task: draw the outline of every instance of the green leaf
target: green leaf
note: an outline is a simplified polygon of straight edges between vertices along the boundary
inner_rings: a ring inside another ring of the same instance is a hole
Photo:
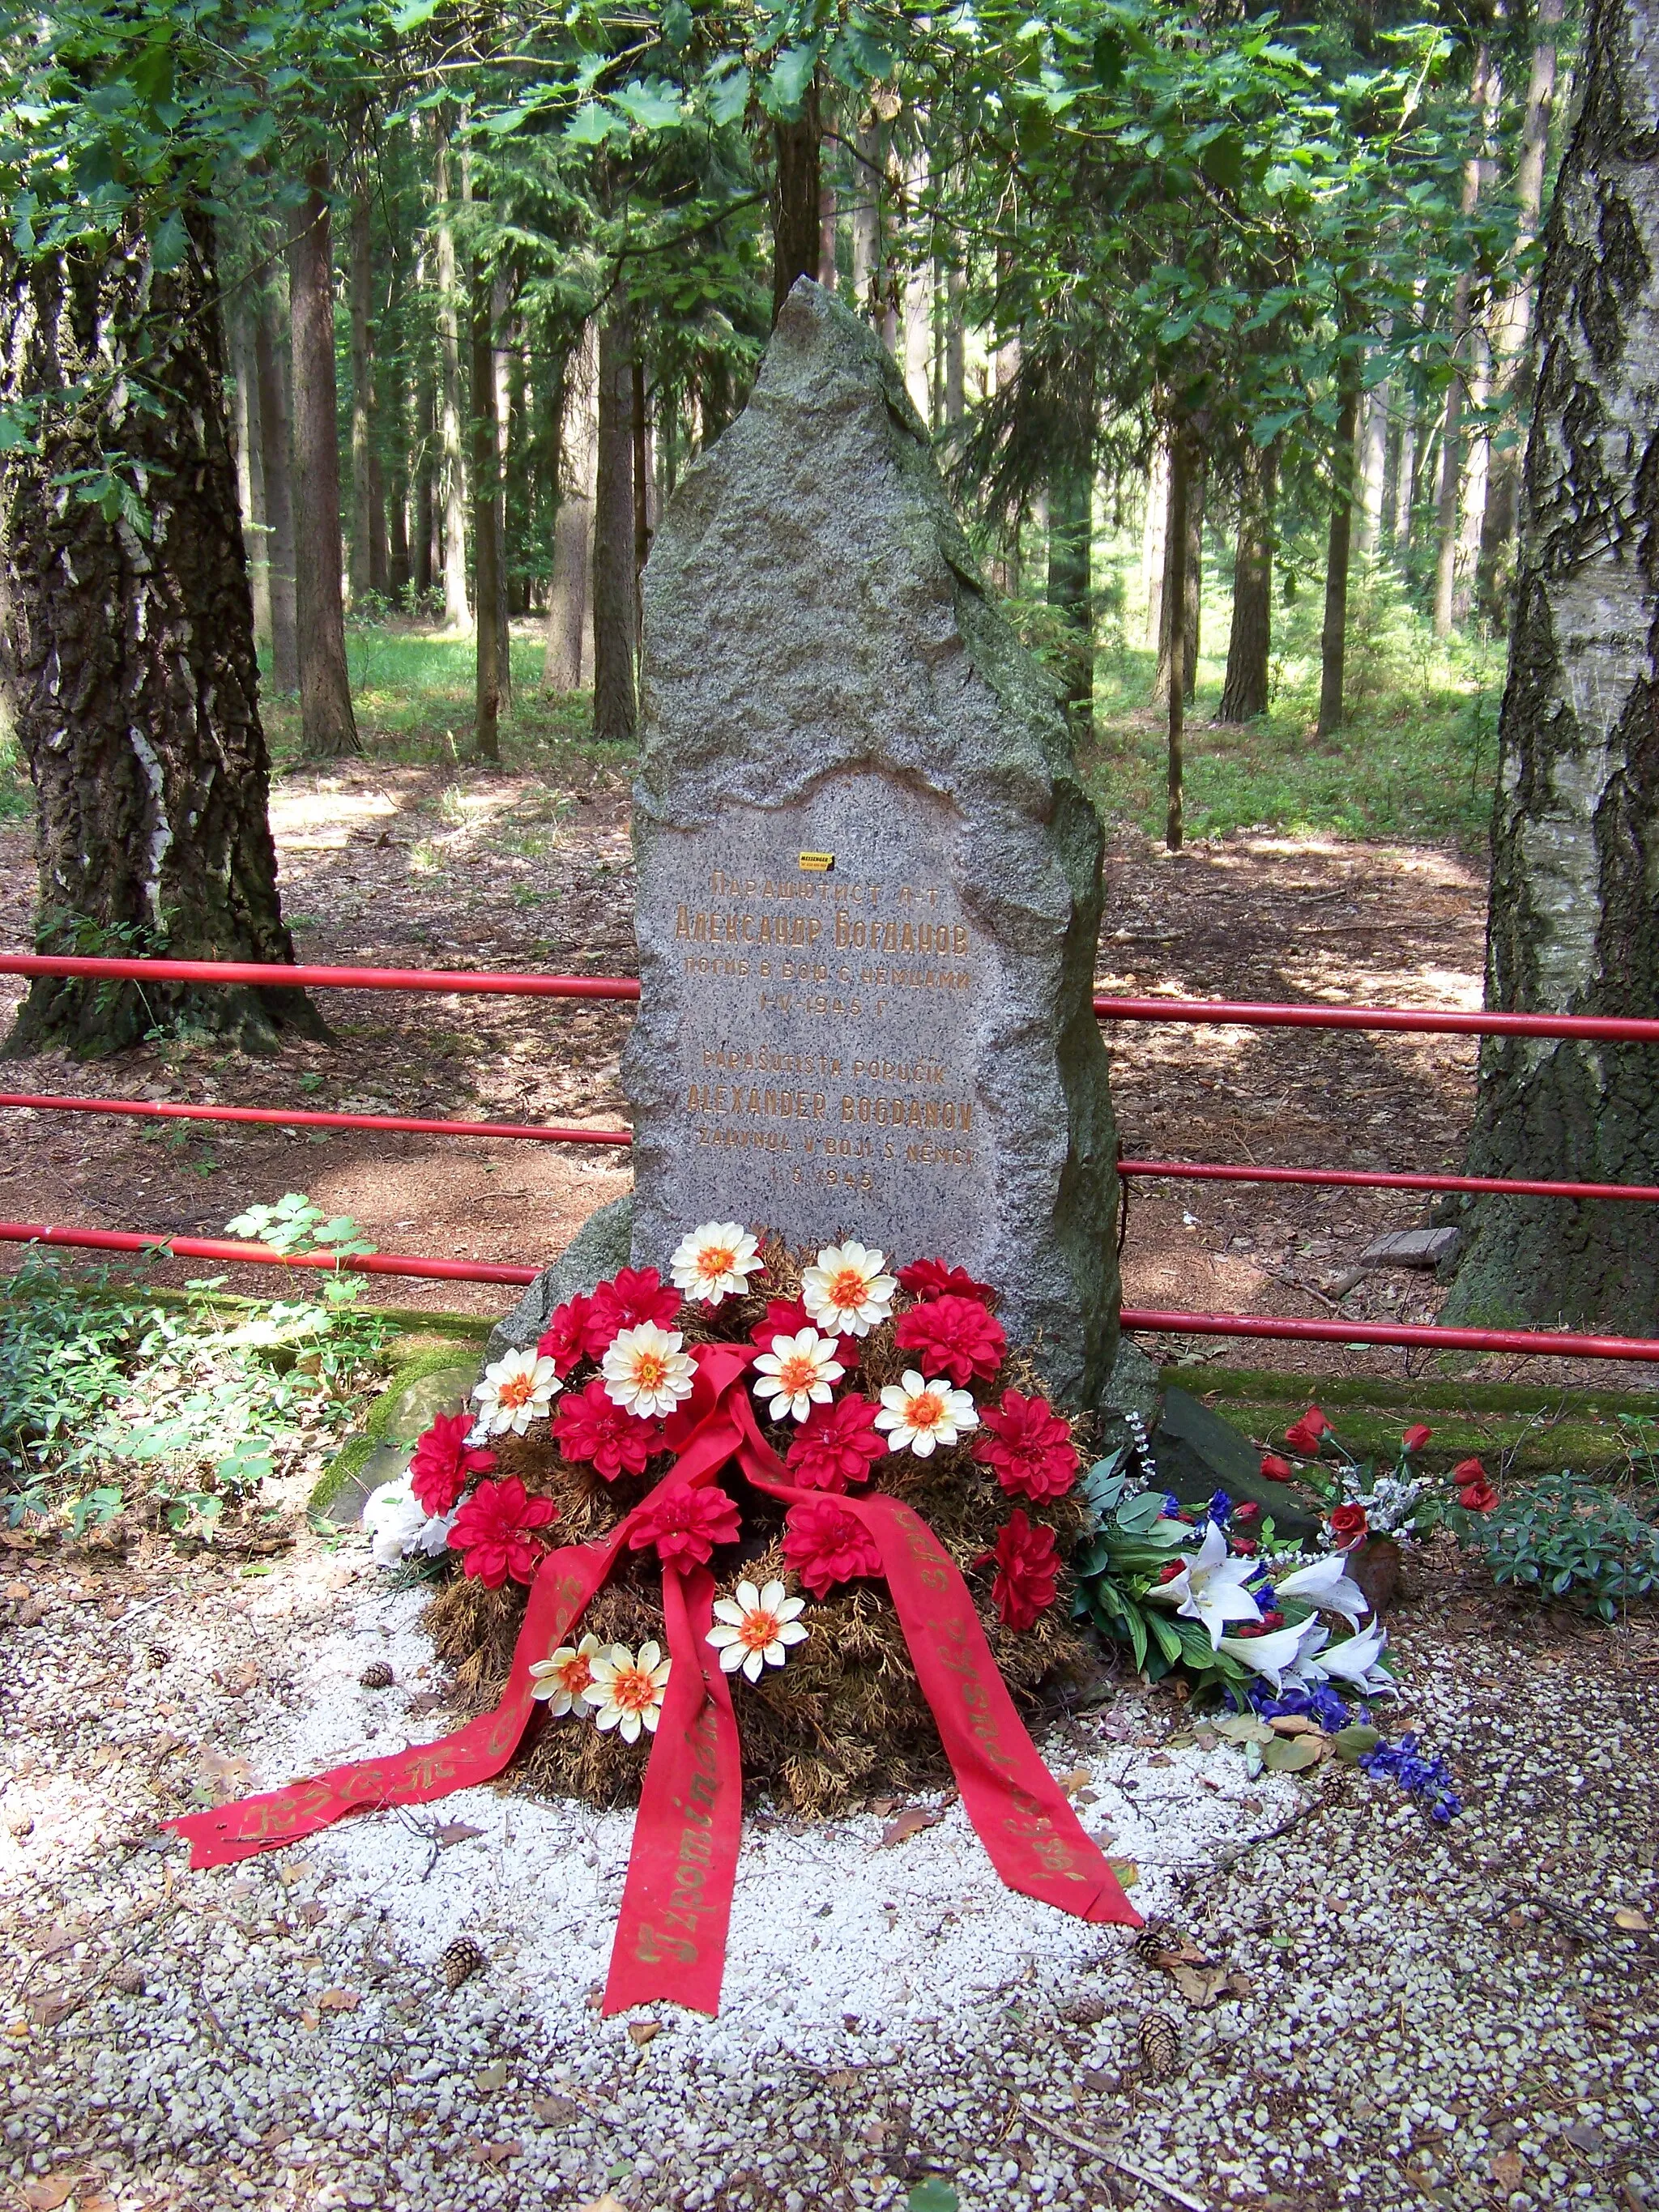
[[[1115,1517],[1120,1527],[1131,1534],[1143,1535],[1164,1516],[1164,1499],[1161,1493],[1146,1490],[1117,1508]]]
[[[167,215],[154,234],[151,242],[151,263],[155,270],[164,273],[179,266],[185,257],[189,246],[189,235],[182,216],[176,210]]]
[[[659,15],[663,39],[675,52],[682,52],[690,42],[694,28],[691,11],[685,0],[666,0]]]
[[[729,66],[725,60],[707,82],[709,113],[714,125],[721,129],[741,121],[747,109],[752,82],[748,69]]]
[[[1304,1771],[1317,1763],[1320,1754],[1318,1744],[1309,1735],[1285,1737],[1275,1735],[1271,1742],[1261,1747],[1261,1763],[1268,1771],[1279,1772],[1296,1772]]]
[[[621,120],[600,103],[590,100],[580,106],[568,124],[563,135],[566,142],[575,146],[599,146],[625,134],[625,128]]]
[[[662,131],[679,124],[683,112],[678,89],[659,78],[647,82],[633,82],[611,95],[611,104],[639,128],[648,132]]]
[[[1333,1739],[1337,1756],[1347,1764],[1357,1764],[1360,1758],[1376,1747],[1381,1740],[1380,1732],[1373,1727],[1362,1723],[1353,1723],[1338,1731]]]
[[[404,3],[393,11],[391,26],[398,33],[406,33],[428,22],[443,3],[443,0],[404,0]]]
[[[783,119],[793,119],[799,113],[816,70],[818,58],[818,44],[815,41],[786,49],[772,66],[762,99],[769,112]]]
[[[951,2185],[936,2179],[930,2179],[911,2187],[906,2197],[907,2212],[957,2212],[960,2202],[958,2193]]]
[[[1172,1665],[1179,1662],[1182,1656],[1184,1649],[1182,1638],[1175,1625],[1157,1611],[1150,1611],[1143,1616],[1152,1636],[1166,1660]]]

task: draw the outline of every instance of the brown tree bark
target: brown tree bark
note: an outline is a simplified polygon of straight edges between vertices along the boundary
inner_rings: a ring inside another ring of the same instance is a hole
[[[299,689],[295,536],[292,492],[293,470],[286,350],[280,343],[275,291],[267,285],[258,295],[253,336],[259,400],[259,422],[268,535],[268,578],[271,620],[272,684],[276,690],[291,694]]]
[[[434,457],[436,434],[436,410],[433,380],[428,369],[417,370],[416,424],[415,529],[413,551],[413,574],[416,592],[423,598],[433,592],[439,571],[436,553],[437,516]]]
[[[226,411],[219,306],[207,223],[193,219],[185,257],[173,270],[155,271],[136,222],[98,258],[21,260],[0,243],[0,402],[46,398],[39,453],[11,453],[0,479],[0,672],[37,797],[40,889],[35,942],[45,951],[291,962],[267,817],[268,762],[258,714],[252,611]],[[304,994],[40,979],[33,983],[8,1045],[16,1054],[64,1043],[87,1055],[131,1045],[153,1029],[185,1025],[266,1048],[280,1026],[325,1034]],[[143,506],[112,521],[99,505],[62,496],[52,479],[106,461]],[[51,395],[86,379],[100,396],[95,405],[52,406]],[[141,377],[150,404],[135,406],[130,393]]]
[[[499,457],[490,288],[487,276],[475,275],[471,332],[471,466],[476,606],[476,690],[474,750],[478,758],[494,762],[500,759],[499,719],[501,696],[500,602],[501,596],[500,521],[497,481]]]
[[[1465,269],[1455,282],[1451,314],[1450,343],[1454,371],[1444,401],[1436,522],[1437,562],[1432,616],[1434,635],[1444,639],[1453,629],[1456,601],[1459,496],[1462,481],[1463,457],[1461,428],[1463,376],[1467,373],[1472,291],[1471,274]],[[1466,218],[1473,215],[1478,204],[1482,177],[1481,161],[1478,152],[1465,165],[1461,210]],[[1483,45],[1476,54],[1471,87],[1471,105],[1480,110],[1485,106],[1491,63],[1487,48]]]
[[[1225,723],[1243,723],[1266,712],[1268,703],[1272,626],[1272,574],[1274,511],[1277,487],[1277,453],[1273,447],[1263,449],[1251,446],[1245,455],[1240,485],[1237,541],[1228,656],[1218,720]]]
[[[1355,486],[1356,441],[1360,395],[1358,360],[1345,354],[1339,370],[1340,408],[1333,448],[1333,495],[1328,524],[1324,612],[1321,639],[1322,672],[1317,735],[1333,736],[1343,725],[1347,611]]]
[[[1064,442],[1066,449],[1051,463],[1048,479],[1048,543],[1047,601],[1066,621],[1071,633],[1064,680],[1065,699],[1075,742],[1085,743],[1092,733],[1093,651],[1091,574],[1092,453],[1087,416],[1082,416]]]
[[[1653,892],[1659,842],[1659,165],[1650,118],[1659,110],[1659,54],[1648,9],[1630,0],[1590,0],[1583,24],[1583,101],[1565,155],[1548,223],[1538,301],[1539,373],[1523,482],[1521,567],[1499,733],[1486,995],[1492,1008],[1659,1018],[1659,907]],[[1659,1055],[1638,1044],[1493,1039],[1484,1045],[1469,1168],[1478,1174],[1626,1183],[1659,1182]],[[1626,1335],[1659,1336],[1659,1209],[1635,1203],[1485,1198],[1468,1208],[1469,1240],[1447,1310],[1460,1320],[1608,1328]]]
[[[303,753],[311,757],[334,757],[361,753],[348,678],[343,629],[341,513],[330,212],[327,165],[317,161],[307,172],[307,197],[297,216],[289,249],[293,370],[295,578]]]
[[[591,665],[591,581],[596,459],[596,340],[591,322],[568,362],[561,427],[558,501],[556,510],[544,686],[550,692],[568,693],[580,688],[586,665]]]
[[[434,258],[437,299],[440,479],[442,509],[442,555],[446,627],[462,634],[471,626],[472,617],[467,597],[465,528],[466,489],[463,455],[459,286],[454,235],[448,211],[451,186],[451,164],[448,139],[441,130],[436,133],[434,188],[439,210],[435,217]]]
[[[815,81],[805,94],[797,119],[774,124],[775,180],[772,198],[774,240],[773,322],[776,319],[794,283],[802,276],[817,276],[820,246],[820,168],[823,131],[818,90]]]
[[[1207,455],[1194,423],[1187,423],[1186,480],[1183,498],[1186,533],[1181,551],[1182,606],[1180,664],[1183,671],[1183,694],[1188,703],[1194,696],[1200,640],[1202,576],[1202,531],[1207,490]],[[1162,705],[1168,697],[1170,666],[1176,665],[1173,586],[1176,550],[1170,532],[1172,526],[1166,515],[1164,546],[1165,574],[1160,605],[1159,658],[1154,680],[1152,702]],[[1173,514],[1174,487],[1170,480],[1170,514]]]
[[[635,522],[633,482],[633,316],[627,306],[616,305],[601,324],[599,337],[596,484],[592,572],[594,648],[593,734],[599,742],[632,744],[635,732],[637,711],[635,560]]]
[[[351,203],[348,290],[352,376],[350,418],[351,507],[349,582],[353,601],[362,601],[374,588],[371,459],[373,378],[370,331],[370,307],[373,281],[372,231],[367,184],[360,179],[354,187]]]
[[[1193,459],[1193,443],[1187,423],[1179,421],[1170,425],[1168,437],[1169,475],[1164,600],[1168,616],[1168,666],[1171,668],[1184,662],[1187,601],[1187,557],[1189,541],[1189,490]],[[1184,842],[1184,733],[1185,687],[1177,682],[1167,683],[1166,848],[1179,854]]]

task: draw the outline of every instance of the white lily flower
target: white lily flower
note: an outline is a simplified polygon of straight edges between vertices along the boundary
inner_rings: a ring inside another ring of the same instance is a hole
[[[1307,1674],[1317,1680],[1337,1680],[1369,1696],[1391,1694],[1399,1687],[1395,1677],[1378,1663],[1388,1644],[1387,1632],[1379,1620],[1374,1620],[1370,1626],[1340,1643],[1329,1644],[1328,1632],[1321,1632],[1320,1640],[1305,1651],[1303,1665]]]
[[[1216,1648],[1270,1681],[1276,1693],[1282,1690],[1284,1674],[1291,1670],[1300,1658],[1310,1633],[1324,1633],[1312,1619],[1256,1638],[1221,1637]]]
[[[1181,1554],[1181,1572],[1165,1582],[1155,1585],[1146,1593],[1146,1600],[1174,1606],[1180,1616],[1200,1621],[1210,1635],[1213,1649],[1221,1649],[1228,1621],[1260,1621],[1261,1609],[1243,1585],[1258,1571],[1259,1562],[1255,1557],[1230,1557],[1225,1537],[1219,1527],[1212,1522],[1197,1552]]]
[[[1371,1607],[1364,1592],[1346,1571],[1346,1555],[1335,1552],[1325,1554],[1285,1576],[1273,1575],[1273,1588],[1279,1596],[1297,1599],[1307,1605],[1339,1612],[1355,1627]]]

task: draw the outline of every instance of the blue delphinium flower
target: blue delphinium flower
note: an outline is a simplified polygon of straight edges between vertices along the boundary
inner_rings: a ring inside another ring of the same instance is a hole
[[[1282,1717],[1299,1716],[1310,1718],[1328,1733],[1334,1733],[1349,1725],[1352,1717],[1349,1707],[1326,1683],[1306,1686],[1288,1682],[1281,1692],[1275,1694],[1265,1681],[1256,1680],[1249,1686],[1245,1693],[1258,1717],[1267,1720]]]
[[[1164,1512],[1165,1517],[1173,1519],[1180,1517],[1182,1509],[1180,1502],[1173,1493],[1165,1492],[1164,1502]]]
[[[1264,1579],[1254,1584],[1251,1592],[1263,1613],[1278,1610],[1278,1601],[1273,1584],[1270,1581]]]
[[[1419,1749],[1416,1734],[1408,1732],[1395,1745],[1381,1744],[1361,1758],[1359,1764],[1374,1778],[1395,1778],[1437,1824],[1445,1825],[1462,1809],[1462,1802],[1453,1786],[1453,1777],[1443,1757],[1426,1757]]]
[[[1232,1511],[1232,1501],[1226,1491],[1218,1489],[1208,1500],[1207,1513],[1210,1521],[1219,1526],[1224,1526]]]

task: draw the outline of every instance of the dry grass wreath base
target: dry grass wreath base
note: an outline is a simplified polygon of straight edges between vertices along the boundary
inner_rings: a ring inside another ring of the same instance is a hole
[[[948,1783],[951,1774],[885,1584],[871,1579],[841,1585],[801,1615],[810,1636],[753,1686],[739,1675],[732,1684],[748,1798],[775,1801],[808,1818],[830,1817],[872,1796],[904,1796]],[[1055,1602],[1024,1632],[1003,1627],[990,1601],[992,1565],[984,1559],[1014,1505],[1054,1530],[1060,1557],[1070,1557],[1084,1518],[1075,1494],[1038,1504],[1007,1496],[964,1443],[921,1459],[902,1451],[878,1461],[867,1491],[900,1498],[922,1515],[963,1574],[1004,1680],[1029,1723],[1092,1674],[1097,1658],[1085,1629],[1071,1623],[1072,1581],[1063,1576]],[[426,1607],[422,1620],[468,1712],[485,1711],[500,1701],[525,1612],[526,1591],[513,1583],[494,1592],[455,1573]],[[629,1745],[580,1713],[537,1723],[506,1784],[612,1808],[638,1801],[653,1737]],[[670,1462],[656,1459],[645,1476],[611,1482],[559,1456],[548,1423],[537,1423],[527,1436],[496,1437],[497,1477],[512,1475],[557,1505],[554,1541],[576,1543],[602,1537],[659,1481]],[[665,1640],[658,1558],[650,1550],[625,1554],[573,1632],[628,1646]],[[742,1511],[743,1541],[718,1550],[712,1564],[722,1595],[741,1577],[796,1585],[780,1548],[785,1507],[751,1487],[732,1465],[718,1478]],[[688,1305],[679,1322],[688,1342],[741,1340],[766,1316],[766,1297],[727,1299],[713,1316]],[[890,1320],[866,1337],[855,1386],[874,1397],[914,1357],[895,1350]],[[767,1290],[771,1297],[799,1295],[800,1261],[769,1249]],[[1041,1389],[1025,1361],[1011,1353],[995,1386]],[[787,1429],[769,1431],[781,1454],[789,1441]]]

